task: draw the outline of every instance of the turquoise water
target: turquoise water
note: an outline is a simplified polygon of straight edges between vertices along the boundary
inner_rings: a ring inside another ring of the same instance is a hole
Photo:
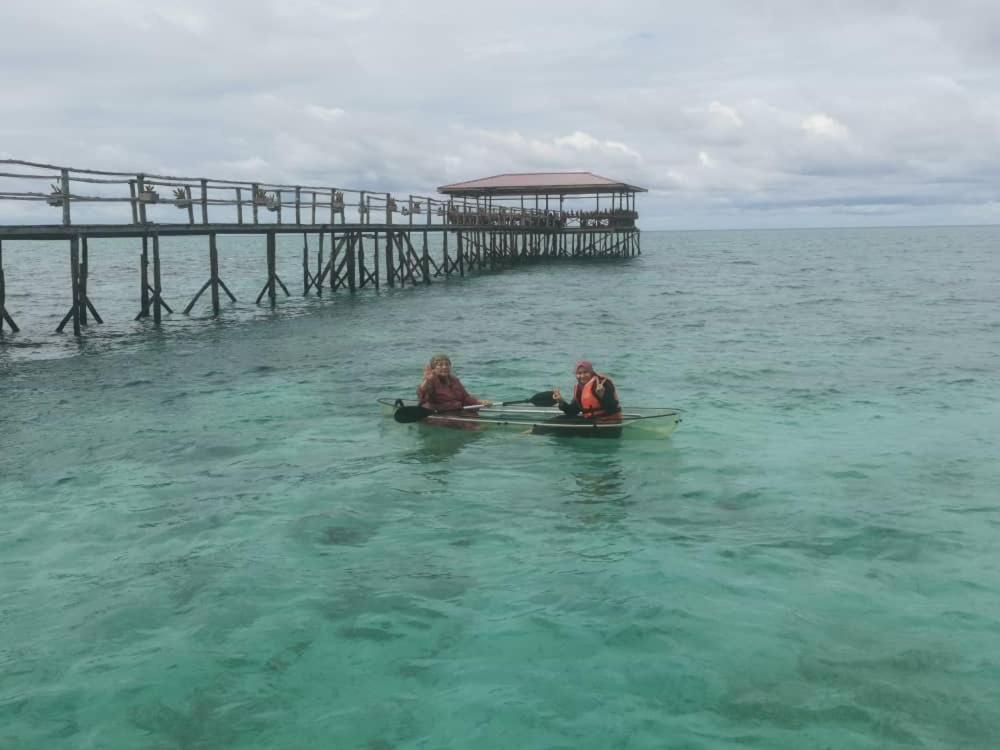
[[[1000,733],[1000,518],[997,425],[1000,421],[1000,227],[756,232],[644,233],[642,257],[614,262],[561,262],[412,289],[282,300],[276,313],[248,304],[260,289],[262,248],[224,244],[222,276],[242,300],[218,321],[174,315],[159,334],[135,322],[135,253],[110,243],[91,249],[91,296],[107,321],[80,343],[49,333],[66,311],[61,277],[26,288],[48,266],[68,276],[64,247],[4,245],[10,307],[23,331],[0,350],[0,746],[4,748],[902,748],[993,748]],[[410,394],[430,353],[446,350],[470,391],[485,398],[511,399],[570,382],[573,360],[585,355],[614,376],[626,403],[682,407],[686,420],[665,444],[566,440],[509,433],[469,433],[398,424],[377,414],[375,398]],[[204,249],[176,242],[165,269],[167,300],[179,310],[208,274]],[[286,283],[300,285],[295,242],[283,247]]]

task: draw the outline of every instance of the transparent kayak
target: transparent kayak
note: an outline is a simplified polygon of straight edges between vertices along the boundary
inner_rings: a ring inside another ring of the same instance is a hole
[[[481,407],[477,409],[433,414],[420,421],[419,424],[457,429],[505,429],[536,434],[561,436],[657,440],[669,437],[681,421],[681,410],[667,407],[631,407],[623,409],[621,422],[602,422],[580,418],[566,418],[558,408],[542,408],[529,405],[500,405],[493,407]],[[415,400],[380,398],[378,402],[384,415],[391,417],[399,407],[419,405]]]

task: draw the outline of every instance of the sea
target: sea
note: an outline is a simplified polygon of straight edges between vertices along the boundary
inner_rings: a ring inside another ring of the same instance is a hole
[[[554,260],[400,288],[302,296],[301,237],[281,238],[277,270],[290,291],[274,307],[253,304],[266,274],[264,238],[220,238],[220,274],[238,299],[214,319],[205,295],[187,317],[181,312],[209,275],[206,240],[163,239],[163,297],[174,310],[157,330],[139,311],[139,249],[134,240],[91,241],[89,297],[102,317],[79,338],[53,331],[70,306],[67,243],[3,243],[8,308],[21,329],[0,342],[0,748],[150,750],[305,748],[411,750],[436,748],[602,750],[625,748],[996,748],[1000,734],[1000,227],[643,232],[639,257],[602,260]],[[455,372],[475,396],[504,401],[572,384],[574,361],[586,357],[617,383],[624,405],[680,408],[684,419],[672,437],[655,441],[589,440],[399,424],[379,412],[377,397],[411,397],[430,356],[450,354]]]

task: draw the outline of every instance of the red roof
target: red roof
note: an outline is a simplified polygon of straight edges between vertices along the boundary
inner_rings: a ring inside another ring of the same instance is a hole
[[[645,189],[607,178],[588,172],[548,172],[546,173],[510,173],[442,186],[438,188],[438,192],[453,195],[514,194],[551,194],[590,193],[645,192]]]

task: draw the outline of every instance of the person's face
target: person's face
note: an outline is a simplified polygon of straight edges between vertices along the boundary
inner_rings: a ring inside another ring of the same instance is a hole
[[[451,363],[446,360],[438,360],[433,364],[432,369],[434,376],[443,377],[450,375],[451,367]]]
[[[576,371],[575,375],[578,383],[584,384],[589,381],[593,373],[587,370],[581,368]]]

